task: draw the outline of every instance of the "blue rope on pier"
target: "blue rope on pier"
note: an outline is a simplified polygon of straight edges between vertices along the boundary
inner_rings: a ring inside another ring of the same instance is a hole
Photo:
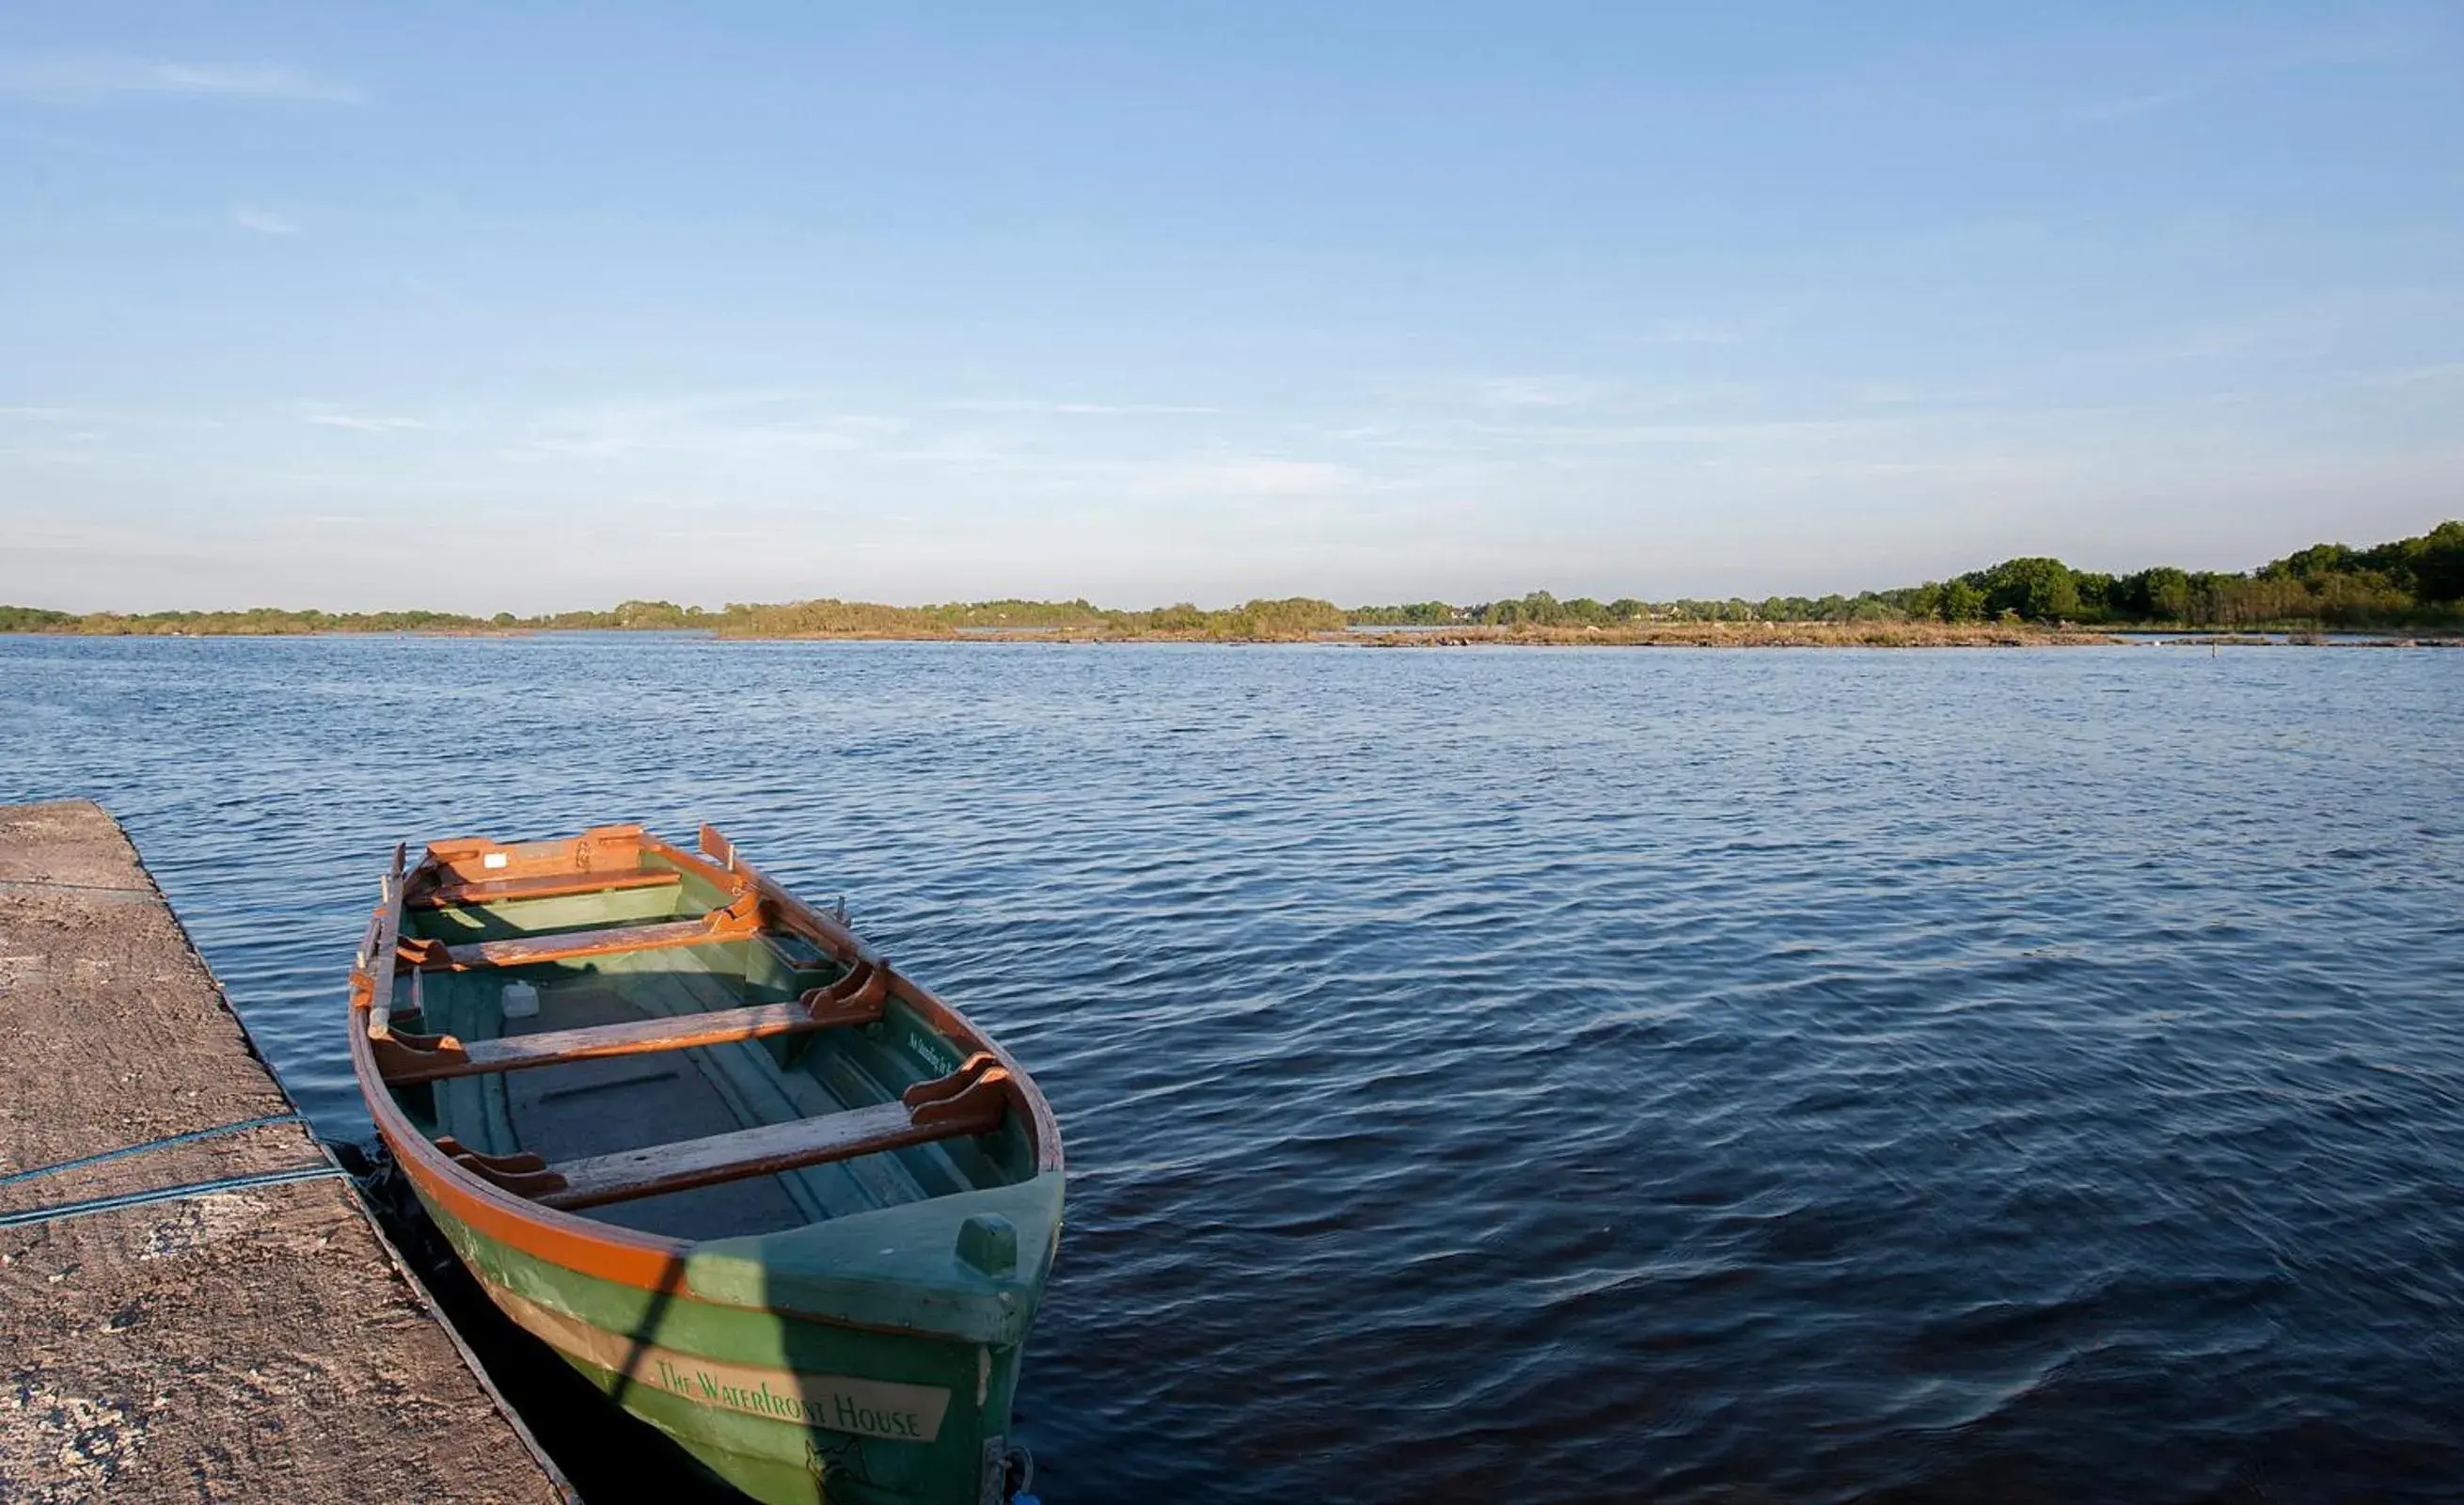
[[[304,1122],[300,1115],[295,1112],[265,1117],[166,1137],[144,1142],[18,1172],[0,1175],[0,1187],[80,1167],[101,1163],[157,1149],[285,1122]]]
[[[145,1205],[230,1191],[347,1175],[339,1166],[324,1164],[252,1174],[21,1210],[0,1213],[0,1228],[11,1228]]]

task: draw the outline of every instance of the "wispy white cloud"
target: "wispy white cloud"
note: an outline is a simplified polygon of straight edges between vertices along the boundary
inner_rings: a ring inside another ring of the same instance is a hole
[[[297,233],[301,227],[297,221],[275,211],[256,208],[242,207],[232,210],[232,221],[241,228],[259,234],[284,236]]]
[[[424,431],[429,426],[422,420],[405,416],[371,416],[330,410],[315,410],[305,414],[305,422],[318,426],[370,432]]]
[[[360,90],[280,65],[209,63],[143,59],[121,56],[0,55],[0,95],[64,102],[138,96],[277,100],[337,104],[359,103],[364,98]]]
[[[2344,33],[2313,37],[2276,50],[2216,60],[2187,69],[2144,90],[2090,102],[2074,111],[2075,119],[2091,123],[2116,123],[2158,113],[2224,90],[2311,68],[2390,62],[2412,55],[2418,49],[2417,39],[2394,28],[2380,27]]]
[[[1473,396],[1480,406],[1497,409],[1561,408],[1582,406],[1596,402],[1608,393],[1609,388],[1601,383],[1578,377],[1546,375],[1487,378],[1477,383]]]
[[[1637,337],[1636,343],[1646,344],[1729,344],[1742,343],[1763,327],[1759,322],[1682,320],[1664,322]]]
[[[2079,119],[2099,123],[2114,122],[2154,113],[2195,98],[2217,86],[2213,80],[2198,80],[2140,94],[2101,100],[2079,108]]]
[[[1218,408],[1203,406],[1132,403],[1128,404],[1026,399],[964,399],[943,405],[952,410],[1084,416],[1208,415],[1221,412]]]
[[[2183,362],[2222,359],[2245,360],[2261,351],[2277,358],[2322,355],[2342,341],[2371,330],[2386,334],[2450,323],[2464,308],[2464,286],[2394,286],[2333,291],[2296,300],[2152,330],[2145,342],[2113,353],[2128,361]]]
[[[92,443],[105,437],[134,432],[159,438],[191,438],[227,429],[224,420],[201,414],[42,405],[0,405],[0,432],[40,431],[39,437],[48,442]]]
[[[513,452],[517,457],[600,457],[672,454],[718,459],[747,460],[798,452],[848,452],[864,450],[903,426],[898,420],[869,414],[835,411],[800,393],[726,393],[669,401],[612,404],[566,409],[545,414],[529,426]]]
[[[1375,393],[1381,405],[1368,428],[1384,429],[1411,414],[1445,414],[1475,423],[1545,421],[1552,414],[1585,412],[1607,416],[1651,414],[1713,408],[1732,408],[1758,395],[1755,385],[1729,379],[1642,382],[1561,373],[1551,374],[1443,376],[1433,381],[1411,378],[1378,387]],[[1350,435],[1364,426],[1348,423],[1340,431]],[[1394,437],[1387,433],[1359,435],[1368,438]]]
[[[1833,437],[1903,432],[1920,419],[1893,417],[1815,417],[1808,418],[1764,418],[1705,422],[1643,422],[1604,425],[1478,425],[1474,432],[1486,436],[1549,447],[1599,448],[1758,444],[1815,436]]]
[[[1962,408],[2004,400],[2009,394],[1999,387],[1981,386],[1938,386],[1876,379],[1849,383],[1842,393],[1847,402],[1863,407],[1901,408],[1918,407],[1938,408]]]
[[[1270,497],[1318,495],[1357,486],[1363,478],[1348,468],[1329,463],[1265,456],[1241,457],[1145,467],[1134,472],[1139,489],[1163,494]]]
[[[2464,362],[2447,362],[2388,369],[2371,373],[2360,380],[2365,385],[2398,387],[2453,385],[2464,385]]]

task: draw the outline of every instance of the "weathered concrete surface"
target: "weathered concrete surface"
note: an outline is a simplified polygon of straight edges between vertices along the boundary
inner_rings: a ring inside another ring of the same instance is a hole
[[[346,1179],[329,1178],[224,1191],[0,1230],[0,1500],[556,1501],[567,1494],[383,1245]],[[118,826],[94,804],[0,807],[0,1176],[167,1136],[289,1112],[289,1106]],[[331,1164],[305,1128],[294,1120],[0,1187],[0,1213],[240,1175]]]

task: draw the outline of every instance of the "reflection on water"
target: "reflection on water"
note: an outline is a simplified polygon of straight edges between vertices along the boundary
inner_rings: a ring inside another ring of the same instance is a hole
[[[289,1084],[329,1135],[365,1134],[341,1050],[341,981],[388,844],[407,835],[553,834],[627,817],[679,834],[711,818],[795,888],[847,901],[869,939],[987,1025],[1038,1073],[1068,1135],[1072,1220],[1021,1397],[1049,1500],[2447,1498],[2464,1475],[2464,653],[2423,652],[1541,652],[511,640],[0,641],[0,798],[93,794],[121,816]]]

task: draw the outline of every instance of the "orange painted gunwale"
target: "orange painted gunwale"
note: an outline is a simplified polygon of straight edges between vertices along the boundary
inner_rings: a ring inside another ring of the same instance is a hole
[[[378,997],[390,998],[396,974],[392,959],[374,955],[382,935],[399,934],[406,893],[439,865],[427,858],[411,874],[404,874],[405,849],[396,847],[383,902],[372,916],[365,947],[372,959],[366,973],[354,973],[348,1036],[352,1068],[380,1137],[417,1188],[475,1232],[578,1273],[651,1291],[677,1289],[693,1242],[646,1233],[546,1207],[491,1184],[446,1156],[410,1122],[379,1074],[364,1018]],[[567,841],[501,844],[467,837],[451,843],[456,868],[484,849],[517,851],[524,871],[549,871],[581,842],[630,844],[638,836],[640,852],[653,852],[737,896],[749,890],[760,896],[763,928],[794,931],[845,962],[869,958],[891,977],[891,990],[967,1053],[984,1051],[1009,1071],[1009,1091],[1030,1133],[1038,1172],[1064,1168],[1057,1123],[1045,1097],[1017,1061],[938,996],[897,972],[853,934],[750,868],[713,827],[701,828],[703,851],[724,855],[727,867],[631,828],[598,828]]]

